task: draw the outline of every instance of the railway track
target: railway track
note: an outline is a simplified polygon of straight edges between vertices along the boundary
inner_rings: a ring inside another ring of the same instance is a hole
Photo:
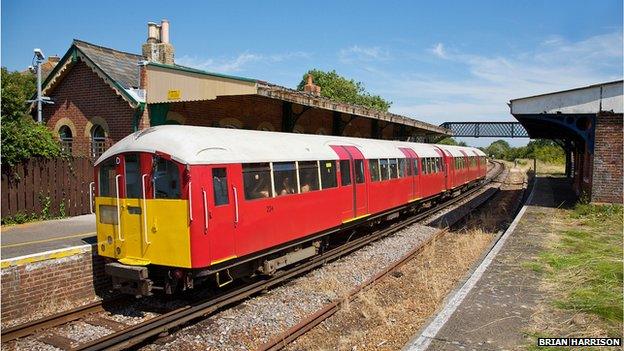
[[[88,342],[80,343],[54,333],[44,336],[38,340],[63,349],[76,350],[118,350],[137,345],[161,334],[182,326],[193,320],[209,315],[218,310],[278,285],[355,251],[371,243],[416,223],[425,221],[441,211],[469,198],[481,190],[487,184],[495,180],[504,170],[502,163],[494,162],[494,166],[489,170],[486,180],[482,185],[471,189],[460,196],[448,200],[432,208],[390,225],[369,235],[357,238],[341,246],[332,249],[316,257],[287,270],[278,273],[270,278],[253,282],[209,298],[208,300],[197,301],[167,312],[135,325],[128,325],[110,320],[100,317],[90,318],[105,309],[102,303],[95,303],[2,331],[3,342],[35,333],[44,334],[48,329],[84,318],[88,323],[103,326],[114,332]],[[293,332],[292,340],[335,312],[339,307],[340,301],[319,315],[302,324],[298,332]],[[396,266],[416,255],[427,245],[427,241],[413,250],[406,257],[396,264]],[[372,278],[362,286],[369,286],[393,270],[390,269]],[[265,349],[278,349],[285,345],[278,340],[271,345],[267,344]],[[360,290],[351,293],[349,299]]]

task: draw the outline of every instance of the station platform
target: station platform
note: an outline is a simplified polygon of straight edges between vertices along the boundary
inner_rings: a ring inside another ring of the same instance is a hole
[[[0,236],[0,255],[2,260],[56,250],[83,245],[92,244],[96,242],[95,214],[84,215],[61,219],[28,223],[11,226],[2,226]]]
[[[530,341],[524,333],[528,329],[537,301],[541,294],[538,290],[540,276],[522,263],[537,256],[549,232],[554,231],[554,214],[557,208],[572,206],[575,200],[571,182],[565,178],[537,177],[526,203],[521,209],[514,221],[490,252],[459,289],[451,294],[442,310],[405,346],[403,350],[505,350],[524,349]]]

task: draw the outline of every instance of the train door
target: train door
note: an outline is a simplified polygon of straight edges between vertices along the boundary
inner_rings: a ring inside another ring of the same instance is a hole
[[[416,200],[418,196],[417,195],[417,183],[418,179],[417,175],[418,175],[417,155],[412,149],[408,148],[399,148],[406,157],[407,159],[408,165],[411,169],[410,175],[412,185],[411,192],[410,201]]]
[[[238,204],[242,195],[239,190],[240,187],[234,184],[232,175],[233,173],[232,166],[220,165],[215,165],[210,167],[206,170],[208,179],[207,186],[202,187],[202,201],[204,208],[204,217],[201,219],[204,224],[204,234],[210,233],[209,247],[211,260],[211,264],[215,264],[236,257],[234,234],[235,229],[239,219]]]
[[[341,175],[343,182],[348,179],[349,184],[352,188],[353,196],[353,203],[352,210],[343,213],[343,220],[347,220],[361,217],[368,214],[367,193],[365,178],[365,164],[363,155],[355,146],[331,146],[340,158],[340,165]],[[342,177],[343,172],[349,172],[350,177]]]
[[[441,156],[442,160],[441,160],[443,168],[442,171],[444,174],[443,186],[445,190],[451,189],[452,188],[452,184],[450,175],[450,171],[451,163],[450,165],[451,156],[450,152],[441,148],[434,146],[436,148],[436,152]]]

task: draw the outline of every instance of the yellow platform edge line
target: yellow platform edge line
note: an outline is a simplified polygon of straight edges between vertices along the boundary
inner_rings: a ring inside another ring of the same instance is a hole
[[[360,216],[346,220],[342,221],[343,224],[346,223],[354,221],[370,216],[370,214],[366,214],[361,216]]]
[[[81,246],[64,249],[55,250],[46,252],[12,258],[5,259],[0,261],[0,268],[7,268],[15,266],[22,266],[27,264],[39,262],[47,260],[58,259],[80,254],[86,253],[91,251],[92,245],[89,244]]]
[[[412,199],[407,202],[409,203],[422,199],[419,197]]]
[[[217,260],[211,262],[210,265],[213,265],[221,263],[238,257],[237,255],[233,255],[231,256],[230,256]]]

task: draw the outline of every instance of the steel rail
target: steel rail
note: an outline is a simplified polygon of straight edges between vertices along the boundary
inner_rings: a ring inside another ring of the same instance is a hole
[[[104,300],[91,303],[35,320],[19,325],[3,329],[1,332],[2,343],[33,334],[41,330],[49,329],[81,318],[87,315],[103,311],[105,305],[120,302],[125,297],[119,297],[109,300]]]
[[[330,250],[310,260],[288,270],[283,271],[268,279],[248,284],[236,290],[213,297],[208,300],[183,307],[156,317],[118,332],[113,333],[87,343],[77,346],[74,350],[121,350],[138,344],[169,330],[187,323],[195,319],[209,315],[219,309],[245,299],[262,291],[266,290],[346,255],[371,243],[396,232],[408,226],[427,218],[443,209],[463,200],[478,191],[501,173],[504,168],[499,163],[490,173],[495,173],[479,186],[470,190],[463,194],[447,201],[434,208],[410,217],[403,221],[394,223],[388,227],[380,230],[375,233],[364,236]]]

